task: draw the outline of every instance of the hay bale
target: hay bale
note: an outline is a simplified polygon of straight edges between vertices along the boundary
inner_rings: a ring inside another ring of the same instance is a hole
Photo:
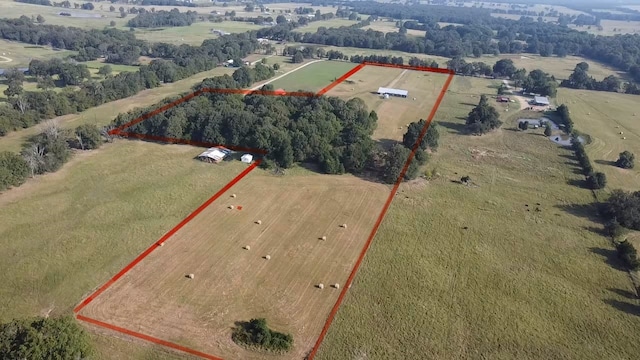
[[[194,279],[194,274],[189,274],[186,276],[190,279]]]
[[[326,236],[322,236],[321,239],[322,240],[327,240],[327,237]]]
[[[620,135],[623,135],[623,132],[620,132]]]
[[[164,242],[162,242],[157,245],[161,246],[164,246]]]
[[[261,220],[257,220],[255,223],[259,225],[262,224]]]
[[[341,225],[341,227],[346,229],[347,228],[347,224],[345,223]]]
[[[333,286],[334,288],[339,289],[340,287],[341,286],[337,283],[336,282]]]
[[[232,194],[231,196],[232,198],[236,198],[236,194]]]
[[[324,284],[321,283],[316,286],[320,289],[324,289]]]
[[[247,245],[243,248],[246,250],[250,250],[250,247],[251,246]]]
[[[270,260],[271,259],[270,255],[266,255],[264,258],[267,260]]]
[[[234,209],[234,205],[230,205],[228,208],[230,209]]]
[[[626,140],[626,137],[624,137],[621,139]]]

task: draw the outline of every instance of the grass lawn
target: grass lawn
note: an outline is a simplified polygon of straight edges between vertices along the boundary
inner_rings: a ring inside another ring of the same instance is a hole
[[[35,59],[42,60],[50,59],[53,57],[63,57],[74,54],[76,52],[64,50],[53,50],[52,48],[48,47],[27,44],[0,39],[0,61],[0,69],[4,69],[16,67],[23,68],[27,68],[31,60]]]
[[[333,28],[337,28],[343,26],[349,26],[354,24],[359,21],[344,19],[337,18],[333,19],[320,21],[315,21],[311,22],[306,26],[297,28],[293,31],[308,33],[307,32],[315,33],[320,27]],[[306,4],[305,7],[309,7]]]
[[[197,74],[191,77],[153,89],[143,91],[131,97],[104,104],[90,109],[79,114],[71,114],[55,118],[63,128],[74,128],[85,123],[93,123],[99,126],[108,125],[119,113],[128,111],[137,107],[143,107],[155,104],[166,97],[176,95],[190,90],[192,86],[200,82],[206,78],[226,74],[230,74],[236,69],[220,67],[209,71]],[[26,129],[8,133],[6,136],[0,138],[0,151],[20,151],[25,140],[41,131],[42,126],[37,125]]]
[[[631,284],[626,273],[616,268],[620,265],[608,240],[591,229],[602,227],[591,220],[593,210],[588,206],[593,200],[590,191],[567,184],[580,178],[575,165],[566,165],[570,151],[556,146],[540,133],[511,131],[515,127],[514,118],[507,119],[503,129],[480,137],[459,134],[466,115],[481,93],[493,93],[487,80],[456,77],[436,117],[440,123],[441,145],[427,166],[440,174],[432,181],[419,180],[403,184],[385,219],[359,272],[320,349],[317,359],[414,359],[427,357],[437,359],[485,358],[492,359],[551,359],[568,358],[591,359],[633,359],[640,350],[636,335],[640,329],[640,307],[630,296]],[[475,185],[469,187],[453,182],[468,174]]]
[[[106,281],[144,249],[181,220],[244,168],[240,162],[231,162],[216,166],[192,160],[202,149],[185,146],[164,145],[135,141],[120,140],[99,150],[77,154],[61,171],[32,179],[21,187],[0,194],[0,216],[3,220],[0,224],[0,244],[13,259],[9,262],[0,262],[0,269],[9,276],[0,285],[0,323],[12,318],[44,314],[51,310],[51,315],[68,314],[83,296]],[[105,341],[111,349],[120,347],[119,341]],[[103,352],[102,358],[116,359],[109,351]]]
[[[90,69],[98,70],[105,65],[109,65],[112,69],[114,74],[125,72],[135,72],[139,70],[138,66],[125,65],[117,64],[111,64],[95,60],[93,61],[82,62]]]
[[[277,89],[281,88],[287,91],[295,91],[299,90],[316,92],[329,85],[336,79],[356,66],[357,65],[349,62],[335,61],[321,61],[307,66],[284,77],[270,83]]]
[[[225,21],[221,23],[205,22],[198,22],[194,23],[190,26],[178,27],[172,27],[148,29],[136,28],[135,31],[136,38],[152,42],[162,42],[174,44],[188,44],[197,46],[201,45],[204,40],[219,37],[211,33],[211,29],[216,29],[225,31],[231,33],[240,33],[252,30],[256,30],[263,27],[250,23],[231,21]]]
[[[637,168],[633,169],[622,169],[613,165],[622,151],[628,150],[640,157],[640,132],[638,104],[639,99],[637,95],[633,95],[559,88],[558,91],[557,102],[566,104],[571,112],[571,116],[577,130],[590,134],[593,142],[585,147],[595,169],[607,174],[607,184],[609,188],[620,188],[636,192],[640,187],[640,173]]]

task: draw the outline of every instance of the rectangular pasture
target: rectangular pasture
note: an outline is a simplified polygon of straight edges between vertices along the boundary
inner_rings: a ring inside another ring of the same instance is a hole
[[[296,91],[301,90],[306,91],[315,92],[329,85],[343,74],[354,68],[358,64],[340,61],[320,61],[303,67],[296,71],[275,81],[271,82],[275,89],[283,89],[287,91]]]
[[[403,136],[407,129],[406,124],[422,119],[426,119],[434,106],[437,98],[443,87],[448,75],[421,71],[371,66],[366,66],[361,70],[357,72],[329,91],[325,95],[349,98],[358,97],[364,101],[370,110],[375,110],[378,115],[378,125],[373,135],[374,139],[382,141],[401,141]],[[410,91],[407,98],[390,97],[389,99],[384,99],[376,93],[379,87],[396,88]]]
[[[200,213],[124,276],[80,311],[81,315],[185,346],[226,359],[259,359],[265,355],[244,350],[231,341],[231,329],[236,321],[246,321],[255,317],[265,317],[275,330],[292,333],[295,347],[286,355],[272,357],[280,359],[301,359],[312,348],[340,291],[329,286],[335,283],[344,284],[376,220],[377,215],[389,193],[388,187],[351,176],[329,176],[305,173],[280,178],[261,170],[254,170]],[[323,290],[314,287],[320,283],[326,284]],[[196,274],[194,279],[185,278],[190,273]],[[237,198],[230,197],[231,192],[237,194]],[[249,244],[250,250],[242,249]],[[345,222],[348,228],[340,227]],[[270,260],[263,259],[270,254]]]

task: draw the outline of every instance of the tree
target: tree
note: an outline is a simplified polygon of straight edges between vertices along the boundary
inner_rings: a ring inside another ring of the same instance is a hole
[[[510,59],[502,59],[497,61],[493,68],[493,72],[496,76],[501,77],[511,77],[517,70],[512,60]]]
[[[289,334],[282,333],[269,329],[266,320],[263,318],[258,318],[256,319],[252,319],[248,322],[239,322],[237,326],[233,329],[232,336],[232,340],[238,344],[253,347],[258,347],[270,351],[289,351],[293,345],[293,337]]]
[[[255,5],[253,3],[249,3],[245,6],[244,10],[247,12],[253,12],[255,9]]]
[[[111,27],[115,27],[116,26],[116,22],[112,20],[111,22],[110,20],[110,25]]]
[[[294,54],[296,55],[293,55],[292,60],[293,63],[301,63],[305,60],[304,59],[302,52],[299,51]]]
[[[278,63],[274,63],[273,66],[272,66],[275,71],[279,70],[280,66]]]
[[[106,76],[110,75],[112,72],[112,68],[111,66],[107,64],[99,68],[98,73],[99,75]]]
[[[278,15],[276,18],[276,23],[279,24],[283,24],[288,22],[286,17],[283,15]]]
[[[397,181],[401,174],[405,164],[412,151],[399,144],[395,144],[388,152],[385,157],[385,164],[382,176],[384,182],[391,184],[395,183]],[[418,172],[418,165],[417,161],[412,161],[403,177],[403,180],[409,180],[415,178]]]
[[[426,120],[420,119],[419,121],[409,124],[407,131],[403,137],[402,143],[407,149],[412,150],[414,146],[418,140],[420,134],[426,125]],[[438,146],[439,134],[435,124],[430,124],[418,147],[419,149],[424,150],[430,148],[435,150]]]
[[[626,169],[632,169],[634,166],[634,162],[635,156],[634,154],[626,150],[619,154],[619,158],[615,163],[618,167]]]
[[[254,76],[250,68],[246,66],[242,66],[234,72],[232,76],[235,81],[242,87],[246,87],[250,85],[254,82]]]
[[[26,161],[20,155],[7,151],[3,152],[0,152],[0,192],[11,187],[16,187],[24,183],[29,173],[29,167]]]
[[[85,150],[96,149],[101,145],[102,141],[100,131],[96,125],[92,124],[79,125],[75,130],[75,134],[81,149]]]
[[[7,90],[6,88],[3,93],[9,98],[21,95],[23,92],[22,82],[16,81],[10,81],[8,84]]]
[[[577,64],[574,70],[577,69],[581,69],[583,71],[587,72],[589,69],[589,64],[585,62],[581,62]]]
[[[44,75],[46,76],[38,77],[37,80],[37,87],[44,90],[47,90],[55,87],[55,84],[52,77],[49,75]]]
[[[60,318],[36,318],[21,320],[16,320],[0,325],[0,358],[9,360],[28,359],[85,359],[95,354],[88,335],[76,322],[71,316]]]
[[[479,103],[469,114],[467,118],[466,124],[469,131],[475,134],[482,134],[499,127],[503,124],[499,119],[499,115],[496,109],[489,104],[486,96],[482,94]]]
[[[497,95],[504,95],[508,89],[506,85],[507,84],[501,83],[498,88],[497,91]]]
[[[45,18],[43,16],[39,15],[37,15],[36,20],[39,24],[41,24],[45,23]]]
[[[625,240],[615,245],[619,256],[631,270],[637,270],[640,266],[640,261],[637,255],[637,251],[633,245],[626,240]]]
[[[545,127],[544,134],[546,136],[551,136],[552,134],[552,130],[551,125],[547,123]]]
[[[587,177],[587,183],[589,187],[590,188],[595,190],[596,189],[601,189],[605,187],[606,185],[606,175],[601,172],[597,172]]]
[[[110,13],[111,12],[114,12],[115,10],[115,8],[112,4],[109,8]]]

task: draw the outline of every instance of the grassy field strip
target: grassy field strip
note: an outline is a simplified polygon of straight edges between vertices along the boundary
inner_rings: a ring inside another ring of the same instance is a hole
[[[322,59],[319,60],[315,60],[302,64],[299,66],[294,68],[283,74],[276,77],[263,82],[251,88],[251,90],[256,90],[260,89],[263,85],[269,84],[282,78],[294,72],[312,64],[322,61],[326,61]]]
[[[339,61],[329,61],[316,60],[306,64],[312,65],[303,69],[302,67],[297,68],[295,75],[287,76],[279,76],[270,83],[277,89],[283,89],[287,91],[296,91],[300,90],[313,92],[317,92],[330,84],[339,77],[355,67],[357,65],[352,63]]]

